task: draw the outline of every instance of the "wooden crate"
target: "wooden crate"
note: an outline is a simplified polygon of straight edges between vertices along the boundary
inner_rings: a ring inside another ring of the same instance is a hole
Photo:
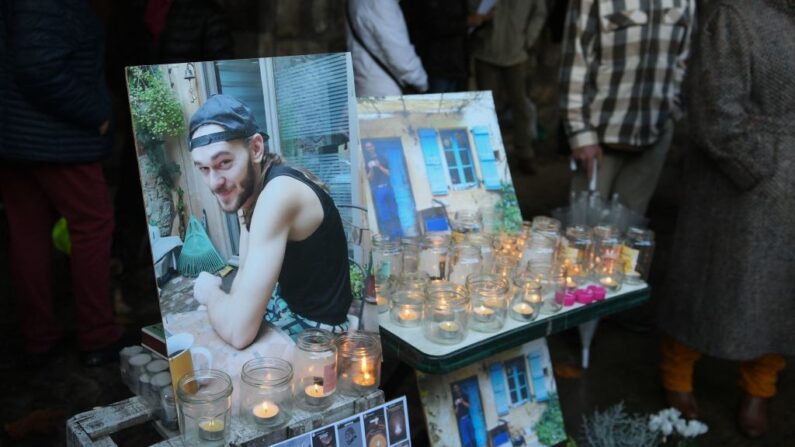
[[[118,445],[111,439],[111,435],[125,429],[153,421],[154,409],[142,397],[136,396],[111,405],[78,414],[67,420],[67,447],[114,447]],[[384,403],[384,394],[379,390],[367,396],[359,398],[336,395],[330,408],[322,412],[307,412],[296,408],[291,421],[284,428],[268,433],[255,431],[243,424],[233,421],[229,445],[235,447],[251,447],[268,446],[284,440],[313,430],[375,407]],[[178,435],[153,445],[152,447],[185,447]]]

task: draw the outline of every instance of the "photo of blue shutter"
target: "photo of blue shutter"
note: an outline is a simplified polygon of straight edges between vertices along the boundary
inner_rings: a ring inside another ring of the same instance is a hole
[[[504,380],[503,365],[499,363],[490,365],[490,375],[494,397],[497,415],[502,416],[509,414],[509,404],[506,385]]]
[[[418,130],[419,137],[431,191],[433,195],[448,195],[448,186],[446,177],[438,144],[437,133],[434,129],[426,128],[422,128]]]
[[[536,402],[543,402],[548,400],[549,398],[546,386],[545,378],[541,359],[541,355],[538,351],[528,354],[528,358],[530,366],[530,373],[535,393],[535,398]]]
[[[500,190],[501,184],[497,169],[497,164],[491,144],[489,132],[487,126],[475,126],[471,131],[473,135],[477,152],[478,158],[480,162],[481,174],[485,189],[490,190]]]

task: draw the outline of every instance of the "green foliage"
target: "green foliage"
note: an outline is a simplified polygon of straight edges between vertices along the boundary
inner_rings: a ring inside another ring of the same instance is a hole
[[[521,230],[523,222],[514,187],[511,182],[502,182],[500,192],[501,200],[496,204],[495,208],[503,213],[502,230],[509,232],[517,232]]]
[[[365,276],[364,271],[354,260],[349,260],[350,268],[350,277],[353,297],[358,300],[363,298],[364,287],[365,283]]]
[[[541,444],[548,445],[554,445],[566,439],[566,436],[562,414],[559,401],[557,395],[551,395],[547,406],[538,422],[534,425],[533,429],[536,433]]]
[[[170,189],[176,185],[174,179],[180,172],[179,165],[167,158],[165,148],[165,138],[179,136],[185,134],[185,124],[181,106],[175,94],[155,67],[133,67],[128,70],[128,84],[132,119],[134,124],[137,139],[143,148],[144,152],[152,163],[144,172],[148,175],[159,175]]]
[[[131,67],[128,72],[129,92],[132,116],[138,135],[147,139],[157,139],[161,140],[167,137],[179,136],[185,132],[185,125],[180,104],[176,96],[155,67]]]

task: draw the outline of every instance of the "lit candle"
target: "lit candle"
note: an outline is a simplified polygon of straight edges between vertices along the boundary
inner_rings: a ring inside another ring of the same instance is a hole
[[[307,386],[305,389],[306,398],[307,402],[311,405],[322,405],[325,401],[326,397],[323,385],[315,383],[315,384]]]
[[[458,337],[461,326],[457,322],[453,321],[444,321],[439,323],[440,333],[440,338],[450,339],[454,339]]]
[[[207,441],[220,441],[225,439],[225,425],[223,420],[215,419],[214,418],[205,420],[199,422],[199,437]]]
[[[576,283],[572,278],[572,277],[567,276],[566,279],[566,287],[571,289],[576,288],[577,288],[577,284]]]
[[[615,288],[618,284],[615,279],[612,278],[614,277],[608,276],[600,279],[600,283],[606,287],[611,288]]]
[[[520,302],[522,303],[518,303],[513,306],[513,310],[523,316],[531,316],[534,312],[533,308],[529,304],[525,302]]]
[[[254,420],[259,424],[266,425],[270,425],[275,423],[280,412],[279,406],[275,403],[271,401],[266,400],[254,406],[252,412],[254,416]]]
[[[363,357],[360,365],[360,370],[361,374],[354,376],[353,381],[356,385],[365,387],[367,386],[371,386],[375,384],[375,378],[373,373],[372,375],[372,371],[367,365],[367,358]]]
[[[491,320],[494,316],[495,312],[494,310],[482,304],[477,307],[473,309],[473,315],[475,320],[481,322],[487,322]]]
[[[538,293],[532,293],[527,297],[527,301],[531,303],[537,304],[542,302],[543,300],[542,296]]]
[[[408,307],[404,307],[399,313],[399,319],[403,321],[416,321],[419,317],[419,313],[415,310]]]

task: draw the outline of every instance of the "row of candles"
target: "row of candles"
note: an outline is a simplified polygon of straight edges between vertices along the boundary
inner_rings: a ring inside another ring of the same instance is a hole
[[[336,335],[322,329],[307,329],[298,336],[296,353],[292,363],[280,358],[266,357],[252,359],[243,365],[240,376],[239,414],[241,421],[254,430],[269,431],[285,426],[291,418],[295,407],[310,411],[323,411],[331,405],[337,393],[350,396],[364,396],[378,389],[380,382],[381,350],[379,341],[372,333],[354,332]],[[213,445],[227,441],[231,419],[232,380],[226,373],[216,370],[198,370],[181,378],[177,386],[178,402],[183,439],[187,445]]]
[[[420,240],[409,239],[396,240],[374,235],[373,240],[372,259],[377,301],[381,312],[390,312],[390,319],[397,325],[408,327],[424,326],[426,338],[439,343],[458,343],[464,338],[467,327],[483,332],[500,331],[507,315],[521,322],[535,320],[542,308],[549,313],[558,312],[564,305],[571,305],[577,293],[582,296],[576,302],[587,303],[604,298],[606,291],[617,292],[624,283],[640,285],[648,272],[653,246],[653,232],[632,227],[623,239],[617,229],[605,225],[591,229],[580,226],[571,226],[561,235],[559,221],[542,215],[525,225],[523,231],[515,233],[501,232],[496,235],[478,232],[478,225],[454,225],[454,234],[428,233]]]

